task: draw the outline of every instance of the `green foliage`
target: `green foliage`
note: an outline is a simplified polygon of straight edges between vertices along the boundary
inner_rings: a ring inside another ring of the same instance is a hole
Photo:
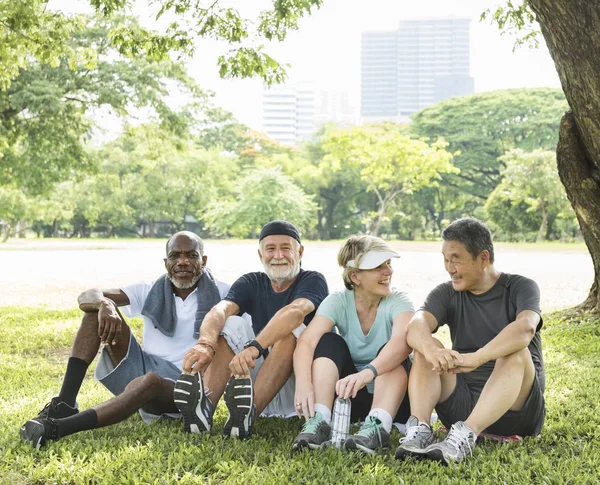
[[[71,63],[76,63],[89,54],[84,50],[79,50],[68,43],[71,36],[83,27],[83,20],[79,17],[65,16],[61,14],[47,10],[48,0],[0,0],[0,27],[1,31],[0,44],[0,92],[10,86],[12,79],[19,75],[19,70],[27,66],[32,58],[38,61],[55,67],[59,65],[62,58],[67,57]]]
[[[207,38],[226,41],[229,45],[228,51],[218,57],[219,74],[224,78],[244,78],[259,76],[268,84],[283,82],[286,76],[285,68],[265,52],[264,45],[259,44],[263,40],[285,40],[288,32],[297,30],[299,20],[321,6],[323,0],[273,0],[272,8],[262,11],[256,20],[242,17],[237,9],[221,5],[218,0],[205,5],[187,0],[170,0],[161,2],[156,18],[167,16],[171,21],[164,34],[153,32],[137,27],[122,27],[112,33],[112,38],[119,47],[121,53],[133,56],[144,54],[156,59],[164,59],[172,51],[187,55],[192,54],[198,41],[203,38]],[[90,0],[91,5],[106,15],[125,10],[126,2],[110,0]]]
[[[377,235],[389,206],[401,193],[411,194],[423,188],[437,186],[441,173],[457,173],[458,171],[451,163],[452,155],[445,150],[446,143],[439,142],[429,145],[421,140],[414,140],[385,125],[381,126],[374,125],[369,127],[358,127],[342,130],[336,130],[325,133],[322,144],[325,153],[324,162],[329,163],[331,171],[340,171],[343,162],[359,170],[361,178],[378,199],[378,210],[371,215],[373,221],[369,224],[371,233]]]
[[[130,20],[116,18],[111,20],[89,19],[86,29],[73,35],[69,45],[76,49],[88,49],[95,53],[94,62],[74,65],[66,55],[61,55],[55,68],[34,61],[19,73],[7,90],[0,92],[0,170],[3,180],[11,180],[13,184],[34,195],[48,192],[54,184],[95,169],[97,164],[85,148],[92,129],[89,112],[100,107],[109,107],[113,113],[125,117],[134,109],[145,109],[147,115],[182,136],[189,130],[186,125],[187,111],[180,114],[170,108],[165,99],[174,89],[187,95],[190,100],[199,103],[206,99],[180,65],[170,61],[150,62],[143,58],[129,59],[120,57],[108,38],[108,33],[114,25]]]
[[[491,23],[496,23],[502,35],[507,34],[515,37],[515,42],[513,50],[524,45],[528,47],[535,48],[539,47],[539,37],[542,31],[536,28],[537,24],[534,13],[526,0],[522,0],[519,4],[511,0],[507,0],[505,5],[497,5],[494,10],[488,9],[481,14],[480,19],[481,21],[489,19]]]
[[[568,107],[562,90],[547,88],[499,90],[497,91],[449,99],[415,114],[410,127],[415,137],[425,137],[431,140],[444,139],[448,144],[447,150],[454,154],[453,163],[461,171],[457,174],[443,174],[443,191],[429,191],[429,197],[423,202],[435,224],[439,227],[451,220],[466,214],[473,214],[482,206],[501,180],[504,163],[501,158],[508,151],[519,148],[529,152],[537,149],[554,150],[557,146],[559,121]]]
[[[559,177],[556,165],[556,156],[553,152],[538,150],[528,153],[518,150],[514,150],[501,157],[505,167],[502,172],[502,181],[487,200],[486,205],[486,210],[491,217],[493,223],[506,233],[510,234],[511,230],[518,229],[517,235],[532,231],[531,223],[536,224],[532,230],[537,229],[536,242],[547,239],[552,232],[552,224],[558,218],[571,220],[575,226],[575,215],[570,205]],[[530,213],[537,216],[532,220]]]
[[[301,230],[305,231],[310,228],[315,209],[315,205],[311,197],[306,195],[293,181],[278,168],[264,168],[251,171],[239,182],[239,188],[234,189],[234,198],[230,201],[215,201],[209,208],[205,216],[209,228],[215,233],[221,235],[227,234],[237,238],[248,237],[256,237],[265,223],[271,220],[278,219],[291,220]]]
[[[541,438],[524,438],[522,443],[479,443],[470,458],[456,467],[443,467],[427,461],[397,461],[392,457],[400,435],[394,431],[390,449],[372,456],[328,450],[291,454],[291,442],[302,426],[298,419],[258,419],[253,437],[244,443],[219,436],[228,413],[222,403],[217,410],[213,435],[184,435],[180,421],[166,421],[145,425],[137,415],[116,425],[69,436],[36,451],[22,443],[18,434],[20,425],[35,414],[58,390],[81,314],[78,310],[58,311],[36,308],[0,307],[3,336],[0,346],[0,416],[0,483],[67,483],[71,484],[106,483],[182,484],[219,483],[269,484],[286,483],[459,483],[497,484],[564,483],[595,483],[600,463],[600,394],[595,380],[600,361],[600,320],[588,315],[551,314],[545,317],[543,333],[547,383],[546,397],[548,412]],[[77,400],[83,410],[110,397],[109,393],[93,379],[91,368]],[[134,321],[134,333],[140,335],[140,321]]]

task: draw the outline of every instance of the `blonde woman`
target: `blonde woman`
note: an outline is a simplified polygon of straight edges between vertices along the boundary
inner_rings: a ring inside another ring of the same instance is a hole
[[[392,290],[391,281],[393,273],[390,259],[399,257],[383,239],[371,236],[360,235],[350,237],[343,245],[338,254],[338,263],[343,269],[344,290],[332,293],[321,303],[313,320],[299,339],[294,354],[294,370],[296,378],[295,404],[298,415],[305,417],[306,422],[293,444],[294,451],[304,448],[317,449],[327,446],[331,438],[331,412],[335,395],[352,400],[352,421],[365,420],[360,430],[346,441],[346,449],[357,449],[369,454],[388,446],[393,420],[405,423],[410,414],[406,395],[409,365],[408,356],[411,351],[406,341],[406,327],[414,312],[412,303],[405,293]],[[331,332],[335,327],[339,333]]]

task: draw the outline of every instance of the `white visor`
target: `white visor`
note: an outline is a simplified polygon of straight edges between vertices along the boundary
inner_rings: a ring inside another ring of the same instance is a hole
[[[355,265],[355,260],[351,260],[347,262],[346,267],[354,268],[363,270],[367,270],[376,268],[386,261],[393,258],[400,258],[399,254],[393,251],[368,251],[362,258],[358,267]]]

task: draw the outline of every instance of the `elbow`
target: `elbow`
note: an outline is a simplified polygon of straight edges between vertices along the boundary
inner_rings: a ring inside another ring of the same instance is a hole
[[[536,329],[528,322],[527,321],[524,330],[523,336],[525,343],[525,347],[529,345],[529,344],[533,339],[535,335]]]

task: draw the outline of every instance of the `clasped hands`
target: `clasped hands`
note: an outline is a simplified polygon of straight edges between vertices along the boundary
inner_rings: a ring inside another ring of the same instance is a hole
[[[480,356],[477,352],[469,353],[460,353],[455,350],[438,347],[425,353],[424,356],[427,362],[431,364],[433,371],[440,375],[446,372],[450,374],[468,373],[479,367],[484,363]]]

